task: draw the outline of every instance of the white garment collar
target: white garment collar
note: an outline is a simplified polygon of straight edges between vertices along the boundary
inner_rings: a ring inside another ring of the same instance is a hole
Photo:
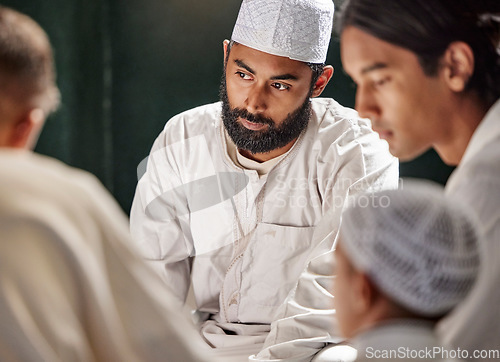
[[[237,165],[245,169],[254,170],[261,176],[268,174],[274,166],[290,152],[290,150],[284,154],[264,162],[260,163],[256,161],[250,159],[244,156],[238,151],[236,146],[232,140],[229,136],[224,127],[223,132],[225,139],[227,147],[227,152],[232,161]]]
[[[500,98],[488,111],[483,119],[475,131],[468,145],[460,163],[460,164],[464,164],[474,157],[485,145],[491,142],[500,135]]]

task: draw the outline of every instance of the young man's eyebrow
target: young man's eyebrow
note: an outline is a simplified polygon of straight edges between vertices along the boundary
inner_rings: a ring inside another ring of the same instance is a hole
[[[270,78],[272,80],[296,80],[298,79],[295,75],[288,73],[284,73],[286,74],[277,75]],[[249,66],[246,63],[239,59],[235,59],[234,62],[236,64],[240,67],[245,69],[246,70],[250,73],[256,75],[256,72]]]
[[[361,74],[363,74],[363,75],[369,72],[381,69],[387,68],[387,64],[380,62],[378,62],[366,67],[361,70]]]

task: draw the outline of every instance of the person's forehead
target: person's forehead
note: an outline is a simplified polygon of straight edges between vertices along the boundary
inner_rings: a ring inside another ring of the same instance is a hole
[[[281,56],[279,56],[268,53],[240,44],[235,43],[231,49],[229,60],[229,62],[234,63],[237,61],[241,61],[250,66],[258,72],[258,69],[265,69],[276,74],[283,73],[288,73],[292,72],[298,75],[302,73],[306,74],[310,74],[310,68],[306,63]]]
[[[367,74],[371,71],[385,69],[392,69],[404,66],[406,69],[413,64],[417,65],[419,64],[413,61],[417,59],[415,54],[410,51],[380,39],[355,27],[349,26],[341,33],[341,56],[344,69],[352,76],[362,76]]]

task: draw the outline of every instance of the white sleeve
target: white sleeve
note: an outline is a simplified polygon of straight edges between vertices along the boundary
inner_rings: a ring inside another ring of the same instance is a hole
[[[250,357],[249,361],[310,361],[316,353],[329,343],[340,341],[333,305],[333,297],[330,292],[334,277],[333,252],[340,224],[342,211],[351,197],[383,189],[398,188],[398,160],[389,155],[386,149],[372,146],[373,136],[365,135],[366,147],[362,144],[365,140],[358,138],[352,142],[358,146],[352,147],[352,156],[345,159],[345,163],[336,175],[331,176],[337,183],[331,188],[333,202],[315,231],[312,242],[318,245],[309,258],[308,266],[301,276],[296,286],[279,309],[263,348],[258,354]]]
[[[130,228],[133,240],[142,255],[157,272],[178,298],[184,303],[190,284],[190,273],[191,257],[194,253],[192,237],[189,226],[189,212],[183,184],[176,170],[176,165],[169,148],[164,145],[164,132],[162,132],[156,141],[148,158],[146,172],[139,180],[131,210],[130,219]]]

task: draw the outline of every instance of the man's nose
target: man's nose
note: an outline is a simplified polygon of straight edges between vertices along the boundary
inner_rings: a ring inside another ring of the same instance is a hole
[[[370,90],[362,86],[358,86],[356,92],[355,108],[358,112],[361,117],[365,118],[376,119],[380,117],[381,111],[379,107],[375,98]]]
[[[247,95],[246,103],[246,107],[249,112],[254,114],[261,113],[267,109],[267,98],[268,98],[266,86],[258,84],[254,84],[250,89]]]

